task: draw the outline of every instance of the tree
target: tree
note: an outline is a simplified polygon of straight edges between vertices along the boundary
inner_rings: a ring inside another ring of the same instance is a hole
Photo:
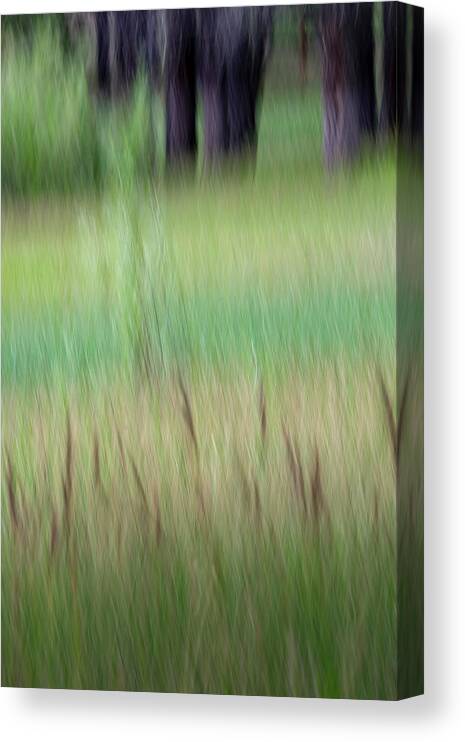
[[[199,78],[202,95],[204,116],[205,156],[207,162],[211,163],[228,154],[242,154],[255,151],[257,135],[256,114],[272,29],[272,9],[260,7],[206,9],[198,11]]]
[[[166,159],[168,167],[192,162],[195,158],[197,150],[196,119],[196,76],[197,72],[195,27],[196,15],[195,10],[169,10],[165,12],[165,77],[166,123]]]
[[[324,113],[323,127],[324,131],[324,151],[326,164],[329,169],[340,163],[352,158],[358,149],[361,135],[360,129],[359,100],[354,49],[355,5],[329,4],[320,7],[318,29],[321,53],[322,73],[322,86]]]
[[[127,94],[132,87],[136,77],[138,68],[147,39],[147,32],[146,11],[120,11],[116,12],[97,12],[93,14],[95,30],[96,50],[96,75],[97,91],[104,97],[114,97]]]
[[[110,39],[109,16],[108,12],[96,12],[95,17],[96,43],[96,76],[98,92],[105,97],[109,97],[111,93],[111,79],[110,56]]]
[[[213,163],[226,154],[229,148],[228,108],[227,103],[225,57],[225,52],[218,38],[218,30],[220,9],[214,8],[206,8],[198,11],[198,19],[199,78],[203,107],[204,141],[204,154],[206,162]]]
[[[354,20],[354,51],[356,68],[355,74],[358,85],[360,129],[362,133],[372,137],[376,136],[377,122],[375,78],[375,68],[374,64],[375,50],[373,27],[373,3],[359,3]]]
[[[319,8],[317,26],[321,55],[323,107],[324,151],[327,167],[331,169],[338,164],[352,159],[358,151],[363,137],[375,137],[377,119],[374,62],[373,8],[372,3],[325,4]]]
[[[136,75],[140,40],[138,34],[139,16],[139,12],[133,11],[119,11],[114,13],[115,19],[115,88],[118,93],[127,93],[134,82]]]

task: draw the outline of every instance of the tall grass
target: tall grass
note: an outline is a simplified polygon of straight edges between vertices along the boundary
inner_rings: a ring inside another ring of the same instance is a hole
[[[362,435],[363,449],[357,454],[357,425],[343,393],[335,395],[326,370],[311,387],[304,377],[283,388],[274,387],[267,399],[267,431],[263,440],[263,407],[257,403],[257,389],[236,382],[224,387],[170,381],[155,390],[144,385],[135,398],[125,390],[114,389],[106,400],[98,393],[69,398],[61,415],[55,397],[40,396],[32,406],[17,395],[10,401],[20,413],[29,404],[28,416],[4,432],[10,455],[6,476],[9,482],[14,466],[16,492],[21,492],[21,519],[11,506],[3,518],[3,653],[2,682],[7,685],[281,695],[394,698],[396,694],[396,644],[395,473],[382,401],[375,372],[359,380],[358,400],[372,398],[371,416]],[[298,417],[292,412],[302,394],[308,401]],[[376,432],[376,442],[367,467],[367,442]],[[238,465],[244,470],[246,497],[241,496]],[[288,446],[292,446],[292,468],[287,468]],[[280,434],[283,419],[287,438]]]
[[[8,27],[2,37],[2,198],[56,193],[61,194],[81,192],[153,173],[154,156],[146,157],[157,135],[149,130],[151,100],[145,79],[140,78],[130,100],[115,107],[101,105],[89,95],[89,85],[86,72],[86,61],[89,55],[84,38],[74,54],[65,54],[57,25],[50,19],[41,23],[31,38],[14,34]]]

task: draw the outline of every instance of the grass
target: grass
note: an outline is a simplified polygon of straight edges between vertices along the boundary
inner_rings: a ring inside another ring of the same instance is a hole
[[[7,25],[2,36],[2,198],[36,197],[45,192],[50,194],[83,193],[136,177],[147,176],[151,173],[153,157],[146,157],[152,139],[149,129],[148,87],[145,79],[140,79],[131,101],[116,108],[96,105],[89,95],[88,68],[89,51],[84,43],[72,54],[65,54],[60,40],[59,31],[53,17],[45,17],[31,39],[13,34]]]
[[[126,334],[133,338],[137,313],[144,313],[159,372],[182,365],[200,370],[210,363],[223,372],[235,365],[286,373],[289,360],[304,367],[343,353],[355,357],[376,353],[383,362],[393,357],[395,338],[395,181],[389,156],[334,184],[295,169],[293,178],[283,180],[279,168],[273,173],[258,164],[254,182],[232,177],[229,182],[161,190],[155,207],[152,191],[124,196],[118,191],[92,202],[73,199],[51,206],[41,201],[29,207],[25,218],[23,205],[5,205],[3,223],[2,320],[2,378],[5,386],[21,381],[36,385],[56,377],[64,379],[78,375],[113,374],[131,355],[131,348],[120,340]]]
[[[162,122],[154,100],[158,137],[155,163],[146,157],[147,95],[141,80],[132,105],[117,110],[96,108],[89,99],[82,65],[72,57],[63,67],[53,29],[45,27],[40,45],[27,52],[4,39],[2,74],[2,553],[2,681],[4,685],[391,699],[399,696],[398,542],[396,490],[399,474],[412,482],[417,469],[403,471],[396,386],[396,159],[390,146],[365,153],[355,168],[328,179],[322,170],[319,89],[265,89],[255,172],[233,172],[206,179],[200,170],[194,181],[165,183],[162,177]],[[418,405],[419,365],[413,361],[405,405]],[[422,302],[411,294],[408,315],[413,328],[422,326]],[[416,479],[407,518],[417,534]],[[17,93],[40,80],[44,93],[33,98]],[[412,451],[413,431],[406,425],[402,444]],[[66,126],[57,124],[64,100]]]
[[[380,697],[395,697],[396,588],[394,475],[375,377],[345,379],[348,395],[337,394],[342,379],[327,370],[312,383],[304,376],[264,392],[267,420],[264,434],[261,394],[245,379],[222,387],[209,380],[197,385],[168,383],[157,389],[141,388],[135,398],[123,387],[94,394],[67,395],[68,412],[45,392],[31,405],[28,393],[4,399],[4,417],[11,422],[3,438],[12,465],[19,526],[11,518],[4,518],[3,559],[3,680],[4,684],[195,692]],[[368,396],[372,397],[371,416],[360,431],[352,411]],[[297,483],[289,462],[284,425],[301,469]]]

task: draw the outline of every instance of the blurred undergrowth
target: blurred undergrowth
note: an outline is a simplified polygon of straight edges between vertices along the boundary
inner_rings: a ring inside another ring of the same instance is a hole
[[[153,153],[147,156],[149,146],[153,149],[154,135],[149,131],[150,113],[148,84],[144,77],[139,78],[130,99],[117,106],[99,104],[90,96],[86,68],[87,48],[83,41],[72,54],[65,53],[56,24],[50,21],[41,23],[31,39],[25,35],[14,34],[7,26],[2,35],[2,197],[35,196],[45,193],[73,193],[129,181],[136,177],[148,176],[153,166]]]

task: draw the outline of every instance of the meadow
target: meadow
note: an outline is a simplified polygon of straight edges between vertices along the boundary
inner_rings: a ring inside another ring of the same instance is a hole
[[[401,420],[394,422],[404,389],[396,390],[396,151],[389,141],[375,151],[367,150],[353,168],[328,176],[322,165],[320,100],[316,79],[305,90],[269,85],[263,98],[256,167],[169,181],[162,176],[161,117],[149,110],[146,83],[141,79],[130,107],[99,112],[88,97],[83,66],[71,61],[58,65],[59,54],[46,28],[39,41],[55,52],[46,56],[54,70],[35,98],[17,93],[19,78],[29,90],[43,73],[41,49],[15,54],[2,67],[2,677],[3,685],[263,695],[395,698],[399,695],[396,478]],[[152,138],[149,122],[155,120],[153,161],[141,146]],[[411,321],[422,324],[420,301]]]

